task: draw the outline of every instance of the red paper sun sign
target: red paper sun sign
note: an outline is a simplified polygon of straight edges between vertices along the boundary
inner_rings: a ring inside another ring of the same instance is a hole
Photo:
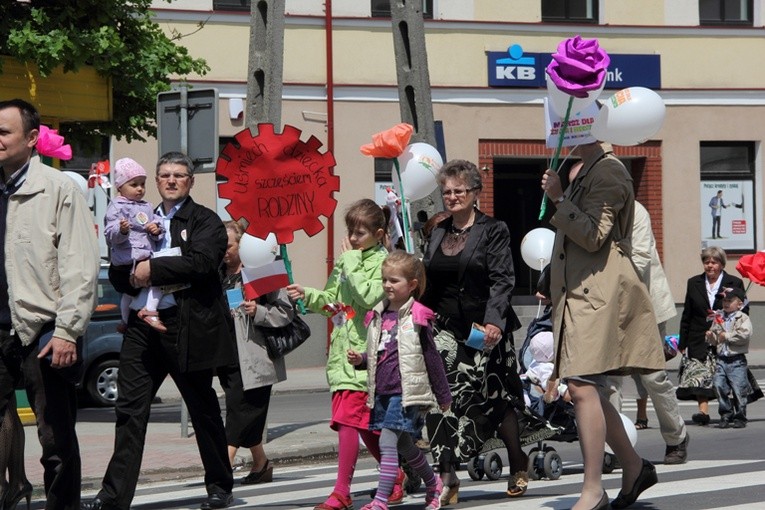
[[[275,134],[273,124],[258,124],[258,136],[253,136],[248,128],[235,135],[235,141],[226,145],[217,161],[216,174],[227,181],[218,185],[219,197],[232,200],[225,208],[234,219],[244,218],[248,222],[247,233],[263,240],[273,231],[279,244],[287,244],[293,241],[294,231],[302,229],[311,237],[323,229],[319,216],[331,217],[338,203],[333,197],[333,193],[339,190],[339,177],[333,174],[335,159],[329,151],[322,153],[318,150],[323,144],[312,135],[306,143],[300,140],[301,130],[287,124],[281,134]]]

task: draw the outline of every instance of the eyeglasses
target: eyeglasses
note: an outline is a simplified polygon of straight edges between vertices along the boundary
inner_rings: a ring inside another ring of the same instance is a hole
[[[457,198],[464,197],[467,193],[475,190],[477,188],[468,188],[464,189],[442,190],[442,197],[448,197],[453,196]]]
[[[176,180],[180,180],[191,177],[191,175],[187,173],[161,173],[157,175],[157,179],[165,181],[171,179],[169,178],[173,178]]]

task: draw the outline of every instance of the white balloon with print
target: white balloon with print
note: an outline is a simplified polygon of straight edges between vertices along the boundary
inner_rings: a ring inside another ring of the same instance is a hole
[[[265,240],[252,236],[248,234],[244,234],[240,240],[239,251],[240,258],[244,266],[250,268],[260,267],[273,262],[279,252],[279,246],[277,242],[275,234],[271,233]]]
[[[557,88],[552,80],[548,76],[546,81],[548,94],[553,111],[563,120],[568,106],[569,99],[573,98],[572,103],[572,107],[570,113],[570,118],[572,118],[578,113],[585,109],[597,100],[604,88],[605,84],[605,79],[601,84],[600,88],[589,91],[586,98],[580,98],[574,97],[564,92]]]
[[[417,200],[425,198],[437,188],[437,172],[443,164],[442,157],[436,148],[426,143],[418,142],[407,146],[404,151],[398,158],[401,174],[401,183],[397,184],[407,200]],[[394,171],[394,180],[397,180]]]
[[[521,245],[521,254],[524,261],[530,268],[541,271],[551,260],[555,234],[552,230],[544,228],[536,228],[527,233],[522,240]]]
[[[591,134],[599,140],[618,145],[628,146],[637,145],[646,141],[656,134],[662,126],[664,120],[666,109],[663,101],[657,93],[644,87],[631,87],[619,91],[610,98],[605,101],[591,128]]]
[[[633,447],[636,445],[637,439],[637,430],[633,422],[627,416],[622,413],[619,413],[621,419],[630,443]],[[607,443],[605,447],[606,452],[611,454],[615,453],[614,452]]]

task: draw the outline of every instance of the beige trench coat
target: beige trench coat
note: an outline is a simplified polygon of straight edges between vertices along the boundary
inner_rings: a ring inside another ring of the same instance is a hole
[[[621,162],[613,156],[610,144],[601,143],[585,158],[584,165],[551,219],[551,223],[557,230],[551,263],[551,290],[556,359],[555,364],[557,377],[662,370],[665,366],[661,346],[656,340],[659,334],[650,296],[630,260],[634,201],[632,179]]]

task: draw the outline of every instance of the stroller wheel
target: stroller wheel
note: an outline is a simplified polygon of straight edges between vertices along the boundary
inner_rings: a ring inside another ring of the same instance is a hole
[[[528,456],[529,460],[528,465],[528,474],[530,479],[535,480],[539,480],[541,477],[539,473],[539,468],[542,467],[537,465],[537,456],[540,450],[536,446],[529,451]]]
[[[503,468],[502,461],[499,455],[495,452],[491,452],[486,455],[483,461],[483,470],[489,480],[496,480],[501,477]]]
[[[563,469],[562,460],[559,454],[553,449],[545,454],[544,461],[544,472],[548,479],[553,480],[559,479],[562,474]]]
[[[467,467],[468,473],[471,479],[475,481],[479,481],[484,477],[483,463],[484,455],[478,455],[480,456],[468,459],[467,463]]]
[[[605,453],[603,462],[602,473],[609,474],[613,472],[616,467],[615,459],[616,459],[614,455],[609,453]]]

